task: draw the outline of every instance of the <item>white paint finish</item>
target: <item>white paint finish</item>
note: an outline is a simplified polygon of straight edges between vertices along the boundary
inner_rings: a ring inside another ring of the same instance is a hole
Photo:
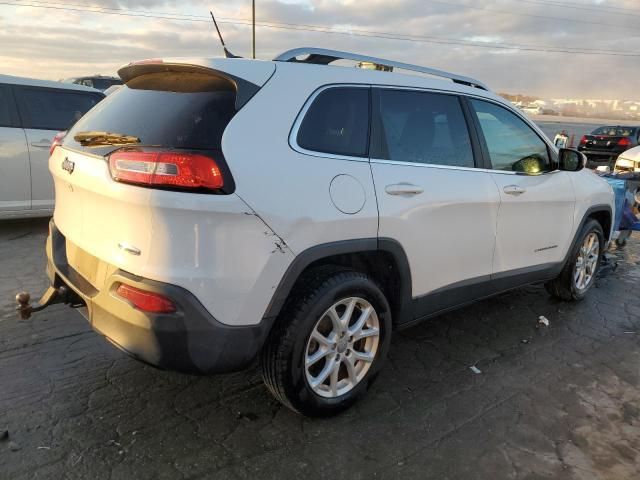
[[[575,194],[569,178],[571,172],[556,172],[539,175],[516,175],[497,173],[490,174],[497,186],[501,197],[493,271],[497,273],[532,266],[562,261],[573,239]],[[518,187],[523,193],[516,195],[506,194],[512,186]]]
[[[574,213],[574,223],[576,230],[589,208],[594,205],[609,205],[615,216],[614,195],[612,188],[606,180],[600,177],[591,170],[585,169],[571,174],[570,173],[569,178],[573,186],[576,198],[576,203]]]
[[[111,178],[106,160],[57,148],[50,160],[50,168],[56,184],[56,207],[54,221],[67,240],[93,255],[128,272],[147,278],[180,286],[193,293],[216,319],[229,325],[254,324],[260,321],[274,289],[293,257],[290,251],[237,195],[206,195],[148,189],[114,182]],[[66,156],[76,164],[73,173],[62,170],[61,163]],[[140,250],[140,255],[132,255],[119,247],[123,242]]]
[[[457,282],[491,274],[496,231],[496,225],[500,198],[497,188],[489,173],[470,169],[445,168],[418,164],[412,165],[373,161],[371,165],[377,194],[380,213],[379,235],[399,241],[407,255],[411,271],[413,296],[420,296]],[[386,186],[407,183],[423,189],[423,193],[396,195],[385,192]]]
[[[24,130],[20,128],[8,127],[0,127],[0,217],[4,214],[14,216],[16,211],[31,209],[31,191],[29,157]]]
[[[341,212],[347,214],[354,214],[359,212],[363,207],[366,201],[366,193],[361,183],[355,178],[350,175],[341,174],[332,179],[329,190],[331,199],[334,206]]]
[[[54,130],[32,129],[24,129],[25,133],[29,152],[29,159],[31,167],[31,178],[32,208],[37,209],[53,209],[54,205],[54,190],[52,177],[48,169],[49,150],[54,137],[58,132]]]
[[[56,223],[69,240],[101,259],[140,276],[181,286],[193,293],[218,320],[229,325],[256,324],[262,319],[273,293],[296,254],[320,244],[357,238],[390,237],[400,242],[409,257],[415,297],[450,284],[487,275],[521,263],[519,248],[528,249],[528,244],[517,243],[524,231],[541,225],[545,232],[561,230],[554,238],[565,238],[567,224],[571,234],[589,205],[613,203],[612,191],[605,182],[589,172],[555,174],[538,177],[500,174],[485,170],[406,164],[349,159],[295,151],[288,142],[292,127],[306,100],[321,86],[338,83],[400,86],[463,93],[508,104],[491,93],[441,80],[349,68],[273,63],[231,59],[191,60],[266,85],[233,119],[224,133],[222,147],[236,184],[236,195],[203,195],[149,189],[114,183],[103,159],[57,149],[49,164],[56,181]],[[521,182],[526,194],[502,200],[505,209],[500,211],[500,181]],[[72,176],[59,167],[66,154],[77,164]],[[124,242],[140,250],[140,255],[131,255],[117,246]],[[525,235],[530,244],[547,237],[536,232]],[[361,187],[356,196],[346,183],[349,177]],[[573,183],[578,199],[575,212],[570,207]],[[549,256],[564,254],[569,249],[565,242],[556,252],[542,254]],[[540,222],[550,217],[559,227]],[[335,207],[358,213],[346,215]]]
[[[640,146],[637,146],[625,151],[619,155],[618,160],[623,159],[632,160],[630,161],[636,162],[640,162]]]
[[[255,209],[268,225],[284,239],[295,254],[317,245],[335,241],[357,238],[375,238],[377,233],[377,207],[368,161],[325,157],[320,154],[311,155],[295,151],[288,143],[289,134],[301,108],[312,93],[321,85],[332,82],[335,78],[331,73],[335,68],[317,68],[318,77],[310,77],[307,69],[289,68],[296,65],[278,65],[274,77],[233,119],[225,131],[222,141],[223,150],[236,182],[236,193]],[[334,177],[341,174],[350,175],[362,185],[366,200],[364,206],[355,215],[345,215],[336,209],[329,194],[329,186]],[[348,68],[339,70],[348,74]]]

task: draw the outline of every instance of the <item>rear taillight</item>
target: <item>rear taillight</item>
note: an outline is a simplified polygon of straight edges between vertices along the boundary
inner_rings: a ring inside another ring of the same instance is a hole
[[[124,150],[113,153],[109,158],[109,166],[112,177],[116,181],[146,186],[171,187],[189,189],[204,189],[217,190],[222,188],[224,184],[222,172],[214,159],[197,153],[186,153],[171,151],[143,151]]]
[[[584,134],[581,138],[580,143],[580,145],[583,145],[587,143],[587,138]]]
[[[120,284],[116,290],[117,295],[130,302],[137,308],[144,311],[154,313],[172,313],[176,311],[176,305],[168,298],[159,294],[143,290],[124,284]]]
[[[50,148],[50,155],[52,155],[56,147],[62,144],[62,142],[67,133],[66,131],[61,131],[55,135],[52,141]]]
[[[618,146],[621,146],[626,147],[631,145],[631,141],[626,137],[622,137],[617,143]]]

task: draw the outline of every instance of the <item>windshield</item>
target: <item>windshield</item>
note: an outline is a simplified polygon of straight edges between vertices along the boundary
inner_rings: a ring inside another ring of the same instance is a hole
[[[631,136],[635,135],[636,129],[635,127],[609,126],[604,126],[598,128],[592,132],[592,135],[617,136]]]
[[[65,138],[64,145],[76,149],[90,148],[92,145],[83,145],[74,137],[83,132],[109,132],[124,136],[138,137],[140,145],[195,149],[220,149],[222,134],[235,112],[235,91],[220,90],[186,93],[154,90],[132,89],[126,85],[109,96],[76,124]]]

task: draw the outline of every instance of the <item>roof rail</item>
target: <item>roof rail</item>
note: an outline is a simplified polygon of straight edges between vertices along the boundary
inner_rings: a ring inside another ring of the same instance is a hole
[[[347,52],[311,47],[303,47],[289,50],[275,57],[273,61],[306,63],[310,64],[327,65],[335,61],[343,59],[361,62],[368,62],[380,65],[418,72],[440,77],[451,79],[453,82],[486,90],[490,89],[481,82],[472,78],[467,77],[432,68],[415,65]],[[307,55],[307,58],[298,61],[297,57]]]

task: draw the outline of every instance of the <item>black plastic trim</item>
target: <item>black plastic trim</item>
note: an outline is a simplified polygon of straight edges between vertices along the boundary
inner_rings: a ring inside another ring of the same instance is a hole
[[[556,277],[562,269],[564,262],[558,262],[528,267],[500,273],[495,275],[487,275],[455,283],[441,288],[422,296],[413,299],[413,318],[407,322],[402,324],[402,328],[412,326],[430,318],[492,296],[517,288],[531,284],[550,280]]]
[[[323,244],[312,247],[297,255],[284,274],[264,314],[263,322],[271,323],[277,317],[285,303],[295,283],[304,270],[314,262],[325,258],[343,254],[353,254],[357,253],[381,251],[390,253],[394,258],[398,267],[401,279],[400,286],[401,290],[400,307],[396,313],[395,323],[406,320],[406,315],[410,314],[411,294],[411,277],[409,265],[405,252],[397,241],[387,238],[365,238],[340,241]]]

